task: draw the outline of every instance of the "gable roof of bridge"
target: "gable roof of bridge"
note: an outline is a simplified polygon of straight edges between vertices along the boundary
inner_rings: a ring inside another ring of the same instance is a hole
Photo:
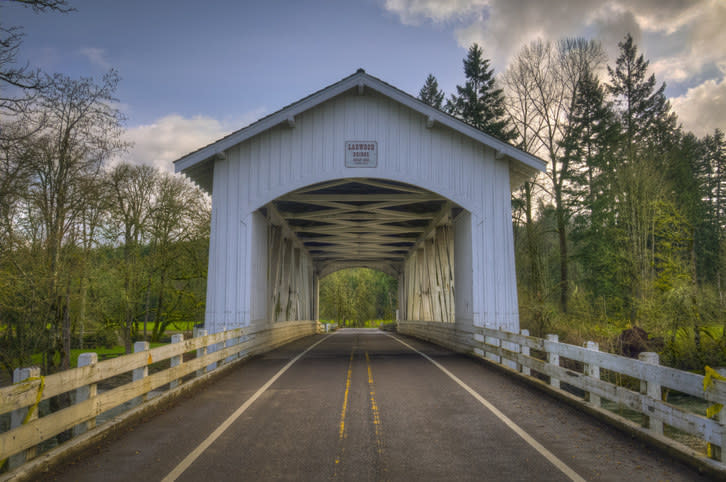
[[[488,134],[442,111],[431,106],[403,91],[359,69],[357,72],[331,85],[320,90],[210,144],[188,154],[174,161],[176,173],[186,171],[223,152],[228,149],[282,123],[294,124],[295,116],[315,107],[354,88],[361,90],[369,88],[427,117],[428,126],[438,123],[495,150],[498,158],[509,158],[521,166],[519,170],[528,173],[546,170],[546,162]]]

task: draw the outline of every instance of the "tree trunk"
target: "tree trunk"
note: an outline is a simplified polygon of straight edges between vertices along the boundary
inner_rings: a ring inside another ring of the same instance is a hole
[[[568,312],[569,292],[568,261],[568,254],[567,239],[566,226],[563,219],[559,219],[558,220],[558,231],[560,255],[560,284],[560,300],[561,308],[564,313]],[[561,218],[562,216],[557,217]]]
[[[567,237],[565,211],[563,204],[561,187],[556,185],[555,190],[556,213],[557,229],[559,241],[560,281],[560,303],[563,313],[567,313],[569,294],[568,260]]]
[[[152,338],[153,340],[158,342],[162,335],[164,330],[163,329],[162,313],[164,300],[165,271],[166,270],[162,270],[160,276],[160,283],[158,295],[158,300],[156,312],[155,321],[154,334]]]
[[[145,311],[144,319],[143,324],[143,337],[144,341],[148,341],[147,334],[147,325],[150,318],[150,303],[151,283],[151,279],[150,277],[146,292]]]
[[[532,190],[533,186],[531,182],[526,182],[524,186],[525,200],[525,226],[527,241],[527,247],[530,260],[530,271],[532,287],[538,301],[541,301],[542,296],[541,275],[539,267],[539,256],[535,233],[534,222],[532,211]]]
[[[70,369],[71,339],[70,301],[70,279],[66,287],[65,299],[63,304],[62,317],[63,322],[62,331],[62,347],[61,370],[66,370]]]
[[[79,281],[80,284],[79,291],[80,298],[79,303],[79,348],[84,350],[85,324],[86,313],[87,293],[87,285],[85,281],[85,268]]]
[[[132,353],[132,326],[133,322],[132,301],[132,282],[134,262],[131,243],[132,243],[130,234],[127,231],[126,238],[126,244],[124,248],[125,268],[126,272],[124,281],[125,301],[124,328],[124,346],[126,355]]]

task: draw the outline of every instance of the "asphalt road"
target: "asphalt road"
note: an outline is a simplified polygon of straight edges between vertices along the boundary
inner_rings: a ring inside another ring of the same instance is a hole
[[[597,421],[477,361],[420,341],[370,330],[342,330],[330,335],[319,335],[300,340],[241,365],[200,392],[97,447],[48,476],[48,480],[70,481],[161,480],[198,481],[236,480],[390,480],[394,481],[463,480],[519,481],[542,480],[706,480],[693,470]]]

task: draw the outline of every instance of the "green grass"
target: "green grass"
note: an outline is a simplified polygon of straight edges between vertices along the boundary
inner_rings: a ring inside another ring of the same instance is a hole
[[[109,348],[101,347],[93,348],[93,347],[81,349],[71,349],[71,368],[77,367],[78,357],[81,353],[87,353],[92,352],[97,353],[100,362],[105,359],[123,355],[125,354],[124,347],[119,345]],[[38,353],[32,356],[32,363],[39,366],[42,364],[42,354]],[[150,343],[150,348],[154,348],[165,345],[165,343]]]
[[[378,328],[382,325],[393,323],[396,321],[391,320],[367,320],[361,324],[356,322],[350,322],[347,325],[339,324],[339,328],[347,327],[364,328]],[[335,320],[322,320],[321,318],[320,323],[335,323]]]
[[[201,322],[195,321],[180,321],[178,322],[173,322],[168,325],[167,326],[165,331],[192,331],[195,325]],[[147,322],[147,332],[150,333],[154,330],[156,323],[154,322]],[[143,332],[143,322],[140,322],[138,325],[139,332]]]

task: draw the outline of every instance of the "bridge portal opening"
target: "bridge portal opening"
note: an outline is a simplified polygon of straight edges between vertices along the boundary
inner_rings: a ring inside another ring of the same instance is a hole
[[[320,302],[320,322],[336,324],[340,327],[361,327],[372,328],[390,324],[395,322],[398,309],[398,279],[381,271],[364,268],[347,268],[329,274],[320,280],[319,298]]]
[[[259,209],[267,224],[267,281],[268,317],[274,321],[301,319],[312,309],[315,319],[332,315],[326,308],[321,314],[320,299],[321,280],[341,270],[366,268],[384,273],[396,281],[396,306],[392,319],[398,314],[399,319],[434,321],[453,323],[456,317],[455,296],[455,236],[457,220],[468,214],[463,208],[446,198],[422,188],[393,180],[368,178],[344,178],[314,184],[281,196]],[[311,307],[299,305],[308,292],[316,302]],[[285,273],[286,266],[294,272]]]

